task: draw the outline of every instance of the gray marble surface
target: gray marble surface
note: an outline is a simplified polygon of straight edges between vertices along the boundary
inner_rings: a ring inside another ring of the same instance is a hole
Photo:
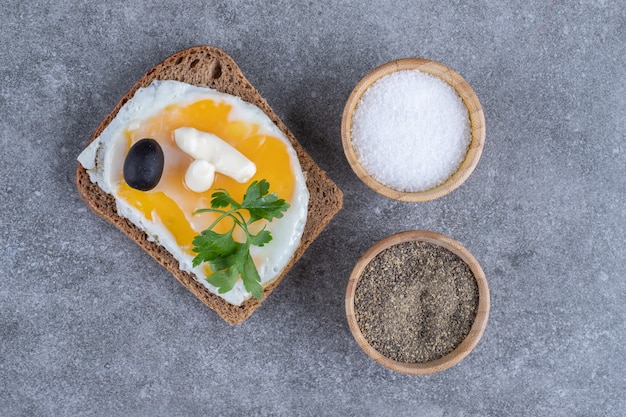
[[[5,0],[0,6],[0,412],[4,416],[75,415],[256,416],[626,416],[626,66],[626,18],[624,1],[441,1],[309,2],[78,1],[36,2]],[[197,44],[215,45],[227,51],[317,162],[345,193],[344,208],[265,303],[245,324],[230,328],[125,236],[88,210],[74,190],[75,159],[100,121],[143,73],[172,53]],[[487,329],[477,348],[461,363],[439,374],[419,377],[393,373],[370,360],[357,346],[346,324],[343,301],[348,276],[360,255],[378,239],[406,229],[426,229],[449,235],[466,245],[483,266],[490,284],[492,309]],[[343,154],[340,137],[341,110],[351,90],[363,75],[384,62],[403,57],[425,57],[448,65],[468,79],[483,103],[487,124],[487,142],[480,164],[466,183],[447,197],[421,204],[400,203],[375,194],[355,177]]]

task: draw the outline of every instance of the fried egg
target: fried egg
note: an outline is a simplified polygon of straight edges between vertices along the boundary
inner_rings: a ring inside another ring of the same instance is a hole
[[[272,233],[273,241],[262,247],[251,247],[250,251],[264,286],[278,277],[289,262],[300,242],[306,221],[309,196],[301,166],[292,145],[279,128],[259,108],[236,97],[212,89],[169,80],[152,82],[148,87],[139,89],[104,130],[77,158],[89,173],[90,180],[115,197],[118,214],[126,218],[147,234],[149,239],[161,245],[177,259],[181,269],[191,273],[197,281],[231,304],[240,305],[250,296],[239,279],[232,290],[222,294],[205,279],[211,272],[207,265],[191,266],[195,254],[192,250],[192,240],[217,218],[213,213],[193,214],[196,210],[210,207],[212,193],[221,188],[227,190],[235,200],[241,201],[247,188],[253,181],[264,179],[270,184],[270,190],[289,203],[290,207],[281,219],[258,222],[258,230],[264,227]],[[249,181],[242,183],[217,172],[210,188],[203,192],[192,191],[185,182],[185,173],[195,160],[176,145],[174,131],[180,128],[191,128],[215,135],[238,151],[255,164],[257,170]],[[163,151],[164,163],[162,175],[157,185],[148,191],[141,191],[128,186],[123,175],[124,160],[130,148],[144,137],[156,140]],[[226,232],[229,225],[220,222],[214,230],[220,233]]]

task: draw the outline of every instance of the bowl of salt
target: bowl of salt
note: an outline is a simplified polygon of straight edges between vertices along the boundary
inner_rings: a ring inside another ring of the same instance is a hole
[[[485,118],[480,101],[471,87],[461,75],[439,62],[418,58],[406,58],[389,62],[373,70],[358,83],[347,100],[343,113],[341,129],[343,147],[348,161],[354,172],[368,187],[389,198],[409,202],[424,202],[444,196],[460,186],[471,174],[479,161],[485,142]]]

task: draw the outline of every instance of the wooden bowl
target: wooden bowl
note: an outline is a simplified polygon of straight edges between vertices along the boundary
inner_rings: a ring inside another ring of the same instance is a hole
[[[368,187],[381,194],[393,199],[409,202],[422,202],[432,200],[446,195],[461,185],[470,175],[478,163],[484,147],[485,137],[486,132],[484,114],[478,97],[468,83],[456,72],[444,65],[434,61],[418,58],[407,58],[389,62],[375,69],[364,77],[355,87],[348,99],[343,112],[341,130],[343,148],[349,163],[355,173]],[[437,77],[444,81],[454,88],[467,108],[470,120],[471,132],[471,139],[466,156],[457,170],[443,183],[430,189],[416,192],[405,192],[394,189],[374,179],[364,168],[359,161],[352,145],[351,132],[353,114],[364,92],[376,81],[385,76],[401,70],[417,70]]]
[[[347,287],[345,298],[345,306],[349,327],[355,340],[365,353],[378,363],[394,371],[408,374],[421,375],[439,372],[456,364],[468,355],[478,343],[487,325],[490,306],[490,297],[486,277],[480,265],[469,251],[458,242],[448,237],[434,232],[419,230],[413,230],[394,234],[380,241],[367,250],[357,263],[350,276]],[[470,268],[478,284],[478,304],[477,313],[468,335],[455,349],[443,357],[429,362],[419,363],[407,363],[395,361],[384,356],[371,346],[365,338],[358,325],[355,313],[355,293],[358,282],[365,268],[374,257],[387,248],[402,243],[411,241],[428,242],[443,247],[460,257]]]

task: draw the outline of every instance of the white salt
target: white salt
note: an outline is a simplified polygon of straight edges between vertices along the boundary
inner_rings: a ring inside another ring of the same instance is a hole
[[[357,157],[362,166],[373,178],[391,188],[401,191],[415,192],[427,190],[441,184],[456,171],[464,159],[471,139],[469,114],[460,97],[452,87],[441,79],[417,70],[406,70],[393,73],[382,78],[370,86],[361,97],[354,112],[351,129],[352,143]]]

